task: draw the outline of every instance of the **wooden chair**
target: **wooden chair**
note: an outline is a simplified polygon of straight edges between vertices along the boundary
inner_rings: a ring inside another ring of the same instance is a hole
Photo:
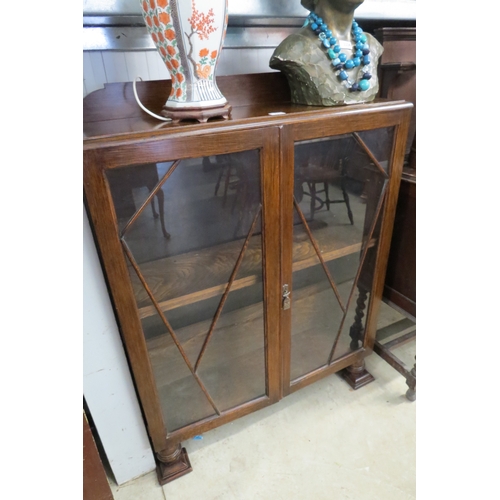
[[[220,170],[218,178],[215,187],[214,196],[218,195],[221,182],[224,180],[223,199],[222,207],[225,207],[229,190],[232,185],[233,188],[236,180],[237,182],[237,176],[235,170],[234,162],[231,159],[231,155],[218,155],[215,159],[215,164],[211,164],[210,158],[206,157],[203,160],[203,166],[205,170],[216,167]]]
[[[310,218],[313,219],[316,212],[325,206],[328,211],[331,204],[345,203],[349,220],[352,226],[354,222],[353,215],[351,210],[349,196],[346,189],[347,167],[349,159],[349,148],[341,142],[332,145],[331,142],[305,145],[299,146],[296,150],[296,183],[307,184],[308,191],[303,191],[303,195],[310,197]],[[342,194],[342,199],[330,199],[329,185],[339,184]],[[319,197],[321,193],[325,197]]]

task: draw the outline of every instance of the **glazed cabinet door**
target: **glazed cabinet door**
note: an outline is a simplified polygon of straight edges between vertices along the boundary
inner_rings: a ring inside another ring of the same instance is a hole
[[[156,451],[166,449],[166,438],[178,442],[278,400],[280,387],[278,329],[280,300],[279,267],[279,215],[278,132],[275,128],[264,131],[231,132],[151,140],[95,150],[85,156],[85,182],[87,203],[94,225],[128,353]]]
[[[373,324],[368,328],[368,323],[376,318],[376,301],[370,300],[381,295],[380,283],[376,280],[385,272],[387,250],[382,242],[389,241],[394,201],[397,192],[402,164],[402,144],[397,117],[389,115],[371,120],[345,117],[342,121],[326,120],[305,126],[291,127],[284,135],[283,141],[290,156],[284,161],[293,167],[283,172],[283,285],[290,300],[282,304],[284,393],[292,392],[326,375],[351,365],[357,357],[362,360],[364,350],[370,346]]]

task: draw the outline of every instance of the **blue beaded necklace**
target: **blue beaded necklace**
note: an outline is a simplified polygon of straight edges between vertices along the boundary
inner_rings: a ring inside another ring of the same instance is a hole
[[[309,25],[313,31],[317,34],[323,46],[326,50],[336,74],[339,79],[350,91],[355,92],[365,91],[369,89],[370,85],[369,81],[372,77],[368,67],[371,61],[370,56],[370,50],[366,36],[356,21],[353,21],[351,29],[352,35],[354,41],[353,52],[353,57],[349,60],[346,55],[342,52],[338,40],[334,37],[332,32],[318,15],[311,11],[304,24],[304,27]],[[352,82],[349,78],[347,70],[360,66],[364,69],[358,82]]]

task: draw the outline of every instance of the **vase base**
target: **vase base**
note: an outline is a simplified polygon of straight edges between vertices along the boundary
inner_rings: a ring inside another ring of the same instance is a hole
[[[209,118],[220,117],[226,120],[230,117],[232,106],[228,104],[224,104],[226,105],[211,108],[207,108],[175,109],[164,106],[161,112],[161,115],[172,119],[172,123],[177,123],[183,120],[195,120],[201,123],[207,122]]]

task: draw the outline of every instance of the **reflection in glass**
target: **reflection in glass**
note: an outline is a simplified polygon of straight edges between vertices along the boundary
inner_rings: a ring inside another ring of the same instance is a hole
[[[262,259],[260,159],[258,150],[239,153],[115,169],[109,172],[108,178],[124,250],[129,260],[130,275],[167,427],[170,432],[266,394]]]
[[[364,335],[364,312],[368,302],[376,255],[374,250],[380,229],[379,217],[384,196],[394,129],[377,130],[297,143],[295,147],[292,311],[291,380],[296,380],[317,369],[324,367],[360,346]]]

